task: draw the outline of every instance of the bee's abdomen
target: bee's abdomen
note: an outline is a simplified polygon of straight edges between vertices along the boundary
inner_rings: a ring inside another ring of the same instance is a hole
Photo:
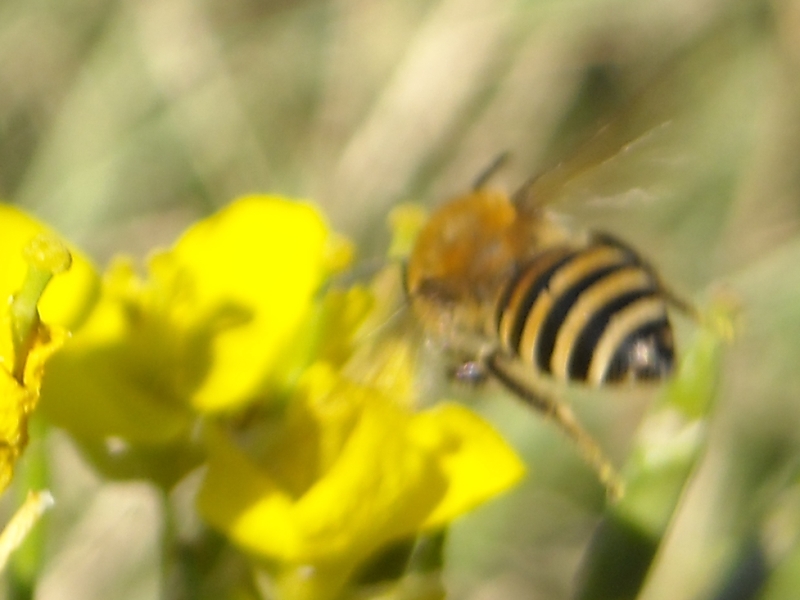
[[[542,252],[523,267],[502,293],[496,308],[496,324],[500,339],[506,351],[517,355],[540,371],[559,378],[598,384],[626,379],[653,379],[663,377],[671,371],[674,360],[671,326],[668,321],[664,297],[656,277],[633,251],[606,238],[599,238],[583,248],[557,246]]]

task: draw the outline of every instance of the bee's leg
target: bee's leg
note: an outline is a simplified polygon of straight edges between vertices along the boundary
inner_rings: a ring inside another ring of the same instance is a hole
[[[739,308],[739,304],[735,297],[723,293],[713,297],[713,304],[701,311],[695,305],[673,292],[662,284],[661,291],[668,303],[691,319],[699,326],[717,335],[721,340],[732,341],[735,335],[735,318]]]
[[[611,499],[615,500],[620,498],[624,491],[624,483],[611,462],[589,432],[582,427],[571,408],[562,400],[554,396],[531,389],[531,385],[517,377],[504,364],[503,359],[497,352],[485,358],[486,370],[512,393],[526,402],[533,408],[554,421],[562,431],[573,441],[588,464],[593,467]]]
[[[675,292],[659,280],[660,291],[669,304],[682,313],[698,323],[702,323],[703,319],[702,314],[693,303]]]

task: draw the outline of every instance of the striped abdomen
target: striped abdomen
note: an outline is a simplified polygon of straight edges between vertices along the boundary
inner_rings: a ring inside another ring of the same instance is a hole
[[[503,347],[540,371],[561,379],[587,382],[595,385],[629,379],[658,379],[670,373],[674,362],[672,331],[668,320],[664,295],[656,277],[633,251],[609,238],[599,237],[582,248],[558,246],[544,251],[523,267],[502,293],[496,308],[496,325]]]

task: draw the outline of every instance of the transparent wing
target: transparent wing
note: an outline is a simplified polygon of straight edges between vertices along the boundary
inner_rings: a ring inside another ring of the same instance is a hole
[[[693,161],[692,136],[698,128],[696,120],[707,104],[717,97],[716,89],[724,88],[728,71],[737,68],[736,58],[743,54],[741,21],[722,23],[698,35],[693,42],[662,66],[633,93],[623,100],[609,100],[598,82],[607,79],[590,69],[584,88],[554,134],[553,139],[582,139],[568,151],[558,150],[550,153],[563,158],[546,161],[547,167],[539,171],[514,194],[515,201],[524,211],[535,211],[556,201],[560,203],[573,199],[597,198],[599,188],[603,197],[626,201],[649,196],[647,190],[680,176]]]
[[[450,359],[441,345],[430,339],[411,310],[403,288],[401,263],[391,261],[373,277],[367,285],[371,301],[371,308],[367,317],[359,327],[353,346],[354,350],[343,367],[343,373],[354,381],[369,384],[404,402],[412,402],[419,408],[445,396],[449,386],[448,374],[453,368]]]

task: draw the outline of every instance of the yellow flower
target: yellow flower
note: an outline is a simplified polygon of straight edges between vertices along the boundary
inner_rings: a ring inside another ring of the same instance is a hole
[[[286,598],[333,598],[360,564],[389,543],[442,528],[457,517],[515,484],[525,469],[512,450],[487,423],[466,408],[448,402],[420,412],[413,412],[404,380],[411,376],[410,364],[404,360],[387,362],[386,368],[393,371],[393,383],[379,369],[373,381],[355,383],[324,362],[308,369],[289,405],[285,420],[270,444],[255,456],[218,431],[212,438],[210,462],[199,500],[201,515],[242,547],[281,566],[280,584]]]
[[[91,315],[49,367],[43,394],[43,408],[51,420],[72,432],[98,460],[108,459],[118,475],[135,474],[137,463],[147,474],[156,475],[150,468],[169,470],[157,477],[168,484],[200,458],[196,451],[189,448],[199,415],[235,411],[291,383],[299,375],[306,360],[303,327],[309,317],[317,293],[337,257],[331,255],[332,239],[319,213],[312,206],[275,197],[255,196],[242,198],[188,229],[172,248],[151,256],[145,277],[139,276],[132,261],[118,258],[106,273],[100,297]],[[125,467],[126,452],[106,457],[106,447],[140,451]],[[159,451],[154,455],[149,451],[170,446],[175,453],[168,461]]]
[[[63,326],[71,326],[81,321],[96,291],[96,277],[90,264],[78,254],[71,255],[40,224],[13,207],[0,204],[0,254],[2,261],[0,272],[0,297],[5,308],[0,313],[0,492],[6,488],[12,476],[14,466],[26,444],[28,419],[38,401],[45,363],[62,343],[66,335]],[[67,269],[71,260],[72,266],[70,271],[50,281],[53,273]],[[53,326],[45,325],[40,318],[40,313],[43,320]]]
[[[83,319],[96,291],[96,277],[90,264],[78,254],[72,255],[66,247],[41,225],[17,209],[0,203],[0,299],[4,300],[0,314],[0,492],[4,491],[11,481],[15,466],[27,444],[29,418],[38,402],[45,363],[62,344],[67,335],[64,326],[74,326]],[[5,568],[10,555],[25,539],[42,514],[53,503],[49,492],[30,492],[26,500],[0,533],[0,570]],[[53,275],[66,272],[72,265],[72,270],[52,281]]]

